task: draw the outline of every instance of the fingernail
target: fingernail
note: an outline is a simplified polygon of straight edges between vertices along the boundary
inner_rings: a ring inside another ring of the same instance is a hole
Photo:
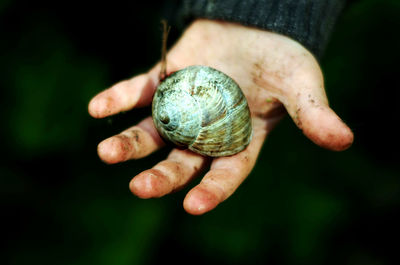
[[[205,206],[204,204],[200,204],[197,208],[197,211],[200,212],[204,211],[206,207]]]
[[[111,107],[112,100],[108,97],[99,96],[101,97],[96,97],[91,100],[89,104],[89,112],[93,117],[100,118],[107,116],[112,114]]]

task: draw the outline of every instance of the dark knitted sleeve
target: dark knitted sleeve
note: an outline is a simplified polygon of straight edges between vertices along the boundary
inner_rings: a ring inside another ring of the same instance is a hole
[[[286,35],[299,42],[313,53],[317,58],[321,56],[326,45],[334,24],[340,12],[344,5],[345,0],[183,0],[180,16],[187,22],[196,18],[220,19],[226,21],[237,22],[243,25],[255,27]]]

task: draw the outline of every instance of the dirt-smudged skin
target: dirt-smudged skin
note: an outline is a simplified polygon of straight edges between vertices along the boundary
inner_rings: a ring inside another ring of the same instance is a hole
[[[233,155],[241,151],[250,143],[252,135],[251,117],[247,101],[238,85],[230,77],[215,69],[205,66],[190,66],[168,76],[158,87],[154,96],[152,108],[154,124],[161,135],[166,139],[180,146],[186,146],[192,151],[209,156],[216,157]]]

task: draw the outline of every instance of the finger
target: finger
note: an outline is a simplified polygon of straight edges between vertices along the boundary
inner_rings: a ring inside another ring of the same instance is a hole
[[[154,91],[158,83],[157,78],[152,75],[146,74],[142,74],[129,80],[122,81],[105,90],[94,97],[90,102],[88,108],[90,115],[96,118],[101,118],[115,114],[124,111],[128,110],[134,107],[139,107],[149,105],[151,102]]]
[[[125,161],[131,159],[136,159],[144,157],[157,150],[165,144],[160,137],[154,125],[151,117],[148,117],[137,125],[126,130],[101,142],[98,146],[98,155],[106,163],[112,164]]]
[[[94,97],[89,103],[88,110],[90,115],[96,118],[102,118],[119,113],[119,112],[129,110],[135,107],[140,107],[149,105],[151,103],[154,92],[159,83],[159,78],[161,66],[161,63],[157,63],[148,73],[139,75],[131,79],[122,81],[105,90]],[[167,73],[169,74],[179,69],[179,65],[172,60],[168,59]]]
[[[289,100],[285,102],[285,106],[288,112],[297,125],[310,140],[322,147],[332,150],[339,151],[347,149],[353,142],[353,134],[351,130],[329,106],[323,85],[322,74],[318,77],[299,77],[303,80],[301,82],[297,82],[298,86],[289,92],[288,98]]]
[[[209,159],[205,157],[187,150],[174,149],[170,154],[166,160],[162,161],[152,168],[141,173],[132,179],[130,183],[130,190],[137,196],[141,198],[147,198],[160,197],[181,188],[200,172],[201,172],[206,165],[208,160]]]
[[[189,192],[184,200],[184,207],[187,212],[194,215],[200,215],[213,209],[220,203],[229,197],[239,186],[249,174],[253,168],[268,131],[270,131],[276,121],[267,121],[256,118],[253,121],[253,137],[251,142],[247,148],[236,155],[214,159],[210,170],[204,177],[200,183]]]

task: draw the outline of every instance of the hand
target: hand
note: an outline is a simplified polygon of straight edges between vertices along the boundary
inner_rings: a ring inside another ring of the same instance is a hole
[[[296,124],[311,141],[325,148],[338,151],[346,149],[352,144],[353,136],[351,131],[329,107],[324,89],[323,78],[319,65],[311,54],[302,46],[289,38],[273,33],[243,26],[237,24],[205,20],[196,20],[185,32],[181,38],[167,55],[167,71],[174,72],[190,65],[205,65],[218,69],[231,77],[239,84],[247,98],[251,112],[254,133],[251,143],[244,151],[232,156],[212,159],[209,171],[198,184],[186,196],[183,204],[186,211],[191,214],[202,214],[211,210],[231,195],[249,174],[254,166],[264,140],[273,127],[283,116],[286,110]],[[173,149],[166,160],[160,162],[151,169],[145,171],[133,178],[130,184],[131,191],[140,198],[160,197],[183,187],[209,164],[210,159],[186,150]],[[153,94],[159,82],[160,63],[148,72],[118,83],[94,97],[89,104],[89,113],[96,118],[101,118],[134,108],[151,104]],[[160,148],[164,145],[153,124],[150,116],[137,125],[101,142],[98,147],[99,157],[106,163],[116,163],[144,157]]]

